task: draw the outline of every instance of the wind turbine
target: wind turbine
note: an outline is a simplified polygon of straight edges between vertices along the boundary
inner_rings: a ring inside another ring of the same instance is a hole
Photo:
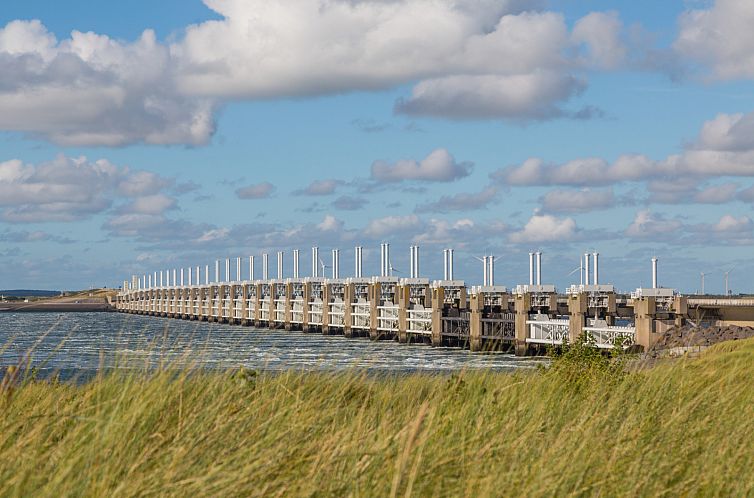
[[[700,291],[701,295],[705,295],[705,276],[709,274],[711,272],[700,272],[701,278],[701,282]]]
[[[725,290],[725,295],[728,296],[729,294],[729,275],[732,270],[736,268],[737,265],[732,266],[729,270],[724,272]]]
[[[392,262],[389,261],[388,263],[389,271],[389,276],[391,276],[392,277],[394,272],[397,273],[402,273],[401,271],[396,269],[392,266]]]
[[[319,257],[319,261],[321,268],[322,272],[321,273],[323,277],[326,275],[325,269],[328,268],[330,268],[330,266],[326,265],[324,261],[320,258]]]

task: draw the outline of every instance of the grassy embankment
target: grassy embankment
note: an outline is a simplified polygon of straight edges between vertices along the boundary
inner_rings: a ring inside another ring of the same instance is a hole
[[[134,496],[157,495],[196,496],[391,496],[413,496],[670,495],[704,495],[751,496],[754,492],[754,340],[717,345],[700,359],[670,362],[645,370],[622,374],[601,360],[557,361],[549,371],[521,374],[468,373],[450,376],[414,376],[380,379],[355,373],[256,375],[249,372],[191,375],[169,372],[152,375],[108,375],[81,386],[33,382],[3,392],[0,407],[0,496]]]

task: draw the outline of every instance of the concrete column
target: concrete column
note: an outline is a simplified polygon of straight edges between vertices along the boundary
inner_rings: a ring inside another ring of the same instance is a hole
[[[305,282],[304,285],[303,298],[304,302],[302,322],[302,331],[305,332],[309,331],[310,327],[310,315],[309,311],[310,309],[309,304],[311,300],[311,292],[312,284],[309,282]]]
[[[352,314],[354,298],[355,285],[352,283],[347,283],[344,287],[344,303],[345,307],[344,316],[344,333],[345,337],[353,337],[353,331],[352,327],[353,321]]]
[[[569,335],[568,339],[570,344],[574,344],[582,334],[586,323],[586,315],[588,311],[588,299],[586,293],[580,293],[576,294],[572,294],[568,296],[569,317]]]
[[[515,346],[515,352],[517,356],[525,356],[528,352],[528,346],[525,339],[528,337],[528,326],[525,322],[528,320],[531,307],[531,293],[525,293],[523,294],[516,294],[514,303],[515,311],[515,333],[516,337]]]
[[[331,308],[331,284],[325,282],[323,285],[323,303],[322,324],[322,328],[321,330],[323,335],[327,335],[329,332],[330,317],[329,313]]]
[[[480,351],[482,348],[482,320],[484,308],[484,292],[478,292],[470,296],[469,311],[470,311],[469,332],[469,343],[471,351]]]
[[[657,335],[655,329],[656,301],[654,297],[644,297],[633,300],[633,304],[635,317],[636,337],[636,343],[643,347],[644,351],[648,351],[653,346],[657,339]]]
[[[443,323],[442,318],[443,316],[445,296],[443,287],[439,287],[431,289],[432,323],[432,330],[431,341],[433,346],[442,346],[442,329]]]
[[[399,343],[408,343],[408,335],[407,333],[408,325],[407,321],[408,309],[411,305],[409,300],[410,288],[408,285],[400,285],[396,287],[396,293],[398,309],[398,339]],[[415,252],[412,246],[412,254]],[[414,263],[412,257],[412,267]]]
[[[375,282],[370,285],[370,314],[371,312],[370,321],[370,338],[374,340],[378,339],[381,333],[377,330],[378,322],[378,312],[377,308],[380,304],[381,288],[381,282]]]
[[[285,307],[284,324],[284,328],[287,332],[291,330],[292,306],[292,283],[285,283]]]
[[[253,284],[242,284],[241,287],[242,296],[241,297],[242,302],[241,305],[241,317],[240,324],[244,326],[249,326],[248,312],[248,308],[247,297],[249,287]]]

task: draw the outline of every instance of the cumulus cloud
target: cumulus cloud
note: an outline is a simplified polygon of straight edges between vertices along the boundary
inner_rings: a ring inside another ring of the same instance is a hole
[[[417,232],[421,226],[421,222],[418,216],[414,215],[407,215],[405,216],[390,216],[372,220],[368,223],[363,232],[366,236],[377,239],[390,235],[395,235],[413,233]]]
[[[0,118],[0,129],[22,132],[68,146],[90,145],[99,146],[118,146],[132,143],[201,145],[207,143],[214,132],[214,102],[209,99],[185,96],[176,91],[170,49],[157,41],[154,32],[148,29],[134,43],[122,43],[103,35],[73,31],[70,38],[59,41],[37,20],[29,21],[12,21],[0,30]]]
[[[578,190],[553,190],[545,194],[541,200],[544,210],[552,212],[566,212],[571,213],[592,211],[602,209],[606,209],[614,206],[616,202],[616,198],[612,189],[593,189],[586,188]]]
[[[409,180],[443,182],[448,182],[468,176],[472,169],[472,163],[466,162],[458,163],[446,149],[437,149],[431,153],[424,159],[420,161],[406,159],[391,163],[383,161],[375,161],[371,167],[371,176],[373,180],[385,183],[399,182]]]
[[[535,243],[564,242],[572,240],[577,235],[577,229],[576,222],[571,218],[558,218],[552,215],[540,214],[534,214],[522,229],[510,234],[510,241],[514,243]]]
[[[222,18],[188,26],[169,44],[160,43],[152,30],[146,30],[135,41],[119,41],[102,34],[76,31],[60,41],[38,21],[13,21],[0,29],[0,130],[17,131],[65,145],[117,146],[134,143],[206,145],[215,131],[214,115],[221,104],[233,100],[256,100],[381,90],[414,83],[412,94],[395,105],[398,112],[461,119],[495,118],[540,119],[559,117],[589,118],[598,114],[587,108],[573,113],[561,107],[584,88],[584,69],[615,67],[623,50],[613,32],[620,23],[614,14],[589,14],[570,33],[563,14],[541,10],[541,0],[517,0],[461,2],[453,0],[333,0],[274,2],[261,0],[205,0],[205,4]],[[356,124],[369,132],[384,129],[381,124]]]
[[[672,238],[678,235],[676,232],[683,228],[683,224],[678,220],[670,220],[659,214],[653,213],[648,210],[643,210],[638,212],[630,226],[626,229],[625,234],[632,238],[657,238],[660,240]]]
[[[480,192],[470,193],[460,193],[447,196],[443,196],[437,201],[417,207],[417,211],[439,212],[464,211],[484,208],[496,198],[498,191],[497,187],[491,186],[484,189]]]
[[[586,53],[583,57],[586,64],[590,66],[612,69],[619,67],[625,62],[627,55],[627,46],[620,37],[623,30],[622,23],[617,12],[593,12],[578,20],[575,24],[571,35],[572,39],[577,45],[581,45]]]
[[[643,155],[624,155],[611,162],[599,157],[580,158],[560,164],[548,163],[539,158],[530,158],[520,164],[499,169],[490,175],[493,180],[508,185],[522,186],[547,185],[580,186],[597,186],[640,181],[663,180],[675,182],[727,176],[754,177],[754,140],[746,133],[754,128],[750,123],[754,120],[754,113],[743,115],[720,115],[704,124],[698,138],[679,154],[671,155],[661,160],[655,160]]]
[[[294,191],[294,195],[324,196],[334,194],[337,188],[337,187],[343,183],[342,181],[333,179],[327,179],[323,180],[316,180],[311,183],[305,188]]]
[[[445,117],[457,119],[499,119],[540,120],[561,116],[566,113],[556,105],[573,97],[585,89],[585,83],[574,76],[548,71],[539,71],[531,73],[516,75],[472,75],[452,76],[424,81],[416,85],[408,99],[397,101],[396,112],[414,115]]]
[[[729,214],[726,214],[716,223],[714,229],[718,232],[737,232],[752,231],[752,220],[746,216],[736,217]]]
[[[239,188],[235,192],[238,198],[243,199],[261,199],[270,197],[275,190],[275,186],[268,182],[261,182],[263,183],[254,184]]]
[[[50,161],[36,165],[26,164],[19,160],[12,160],[0,163],[0,219],[9,222],[72,221],[82,219],[110,208],[116,200],[123,198],[136,198],[132,201],[145,210],[150,201],[139,201],[139,197],[152,195],[171,182],[151,172],[132,171],[127,168],[117,166],[104,159],[90,161],[85,157],[71,158],[61,155]],[[157,197],[151,197],[154,211]]]
[[[72,239],[51,234],[44,231],[13,231],[7,230],[0,234],[0,242],[17,243],[53,242],[56,242],[62,244],[69,244],[74,242]]]
[[[679,53],[700,63],[709,69],[711,77],[724,80],[733,79],[751,79],[754,75],[754,33],[751,28],[754,24],[754,4],[748,1],[730,0],[715,0],[708,9],[689,10],[679,17],[680,28],[678,36],[674,43],[674,49]]]

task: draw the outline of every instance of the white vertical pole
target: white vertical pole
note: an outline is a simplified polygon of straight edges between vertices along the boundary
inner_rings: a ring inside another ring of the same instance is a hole
[[[299,250],[294,248],[293,253],[293,278],[298,279],[299,277]]]
[[[410,278],[414,278],[414,259],[415,255],[414,250],[414,246],[410,246],[410,251],[409,272],[409,276]]]
[[[388,276],[392,276],[391,268],[390,253],[390,244],[386,242],[386,273]]]
[[[236,266],[236,281],[239,282],[242,280],[242,259],[241,257],[237,257]]]
[[[488,256],[485,255],[483,258],[483,285],[486,286],[488,285]]]
[[[284,270],[283,265],[284,261],[283,260],[283,252],[278,250],[277,255],[277,279],[283,279]]]
[[[599,285],[599,253],[594,251],[593,256],[593,281],[594,285]]]
[[[415,278],[419,278],[420,272],[420,260],[419,245],[415,246],[415,268],[414,272],[415,274]]]
[[[209,285],[210,275],[210,269],[209,265],[205,265],[205,285]]]
[[[225,280],[227,283],[230,279],[230,258],[226,258],[225,267]]]
[[[494,270],[495,256],[489,256],[489,270],[488,274],[489,284],[490,286],[494,286]]]
[[[249,280],[254,282],[255,278],[255,257],[253,256],[249,256]]]
[[[448,271],[449,275],[448,276],[450,281],[454,280],[454,249],[449,249],[449,264]]]
[[[584,281],[585,285],[589,285],[590,283],[590,260],[589,253],[585,253],[584,256],[583,260],[584,266],[584,276],[585,274]]]
[[[529,274],[529,283],[530,285],[534,285],[534,253],[530,251],[529,256],[530,271]]]
[[[184,279],[184,268],[181,268],[180,271],[180,286],[183,287],[185,286]]]
[[[267,281],[269,278],[269,258],[267,253],[263,253],[262,255],[263,271],[263,280]]]
[[[220,261],[218,260],[216,260],[215,269],[215,277],[214,282],[217,283],[220,281]]]
[[[152,286],[152,275],[150,274],[148,278],[148,284],[147,289],[150,290],[151,290]]]
[[[537,277],[537,286],[541,285],[541,257],[542,253],[537,251],[536,255]]]
[[[173,276],[173,287],[176,287],[177,285],[176,274],[177,276],[177,271],[175,268],[172,270]]]
[[[188,285],[192,287],[193,283],[192,267],[188,267]]]
[[[312,248],[312,277],[316,278],[317,277],[319,276],[319,265],[318,246],[317,248],[316,246]]]
[[[652,288],[656,289],[657,287],[658,289],[658,258],[653,256],[652,261]]]

